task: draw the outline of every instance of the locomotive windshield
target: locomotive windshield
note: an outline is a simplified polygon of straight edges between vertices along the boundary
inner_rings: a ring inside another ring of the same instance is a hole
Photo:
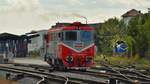
[[[92,39],[92,32],[88,31],[81,31],[81,40],[84,41],[91,41]]]
[[[76,41],[77,39],[77,32],[75,31],[67,31],[65,34],[65,40],[68,41]]]
[[[93,37],[93,33],[90,31],[85,31],[81,30],[83,31],[67,31],[64,33],[65,37],[65,40],[68,41],[78,41],[76,40],[85,41],[92,41]]]

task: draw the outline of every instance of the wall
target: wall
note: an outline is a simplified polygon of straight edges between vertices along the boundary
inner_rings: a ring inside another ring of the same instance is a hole
[[[44,30],[40,31],[36,31],[38,32],[34,34],[38,34],[40,36],[36,37],[30,39],[30,43],[28,43],[28,52],[37,51],[41,52],[40,53],[40,56],[43,56],[44,54],[44,50],[45,52],[44,48],[45,44],[44,46],[44,36],[47,32],[47,30]]]

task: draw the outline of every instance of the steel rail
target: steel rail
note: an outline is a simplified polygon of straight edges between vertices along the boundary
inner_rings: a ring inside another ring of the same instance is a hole
[[[75,80],[76,79],[75,83],[76,82],[78,82],[80,84],[80,82],[84,81],[82,82],[88,82],[86,81],[90,82],[94,82],[95,84],[95,81],[85,80],[81,80],[83,79],[69,77],[65,77],[66,79],[65,84],[69,84],[68,83]],[[15,63],[15,66],[22,66],[23,65],[25,67],[31,67],[31,65],[27,65],[19,64],[16,65]],[[32,69],[33,68],[36,66],[37,68],[37,65],[33,66],[35,65],[32,65]],[[52,69],[50,68],[46,67],[48,68],[44,67],[44,69]],[[100,82],[98,83],[105,84],[105,82],[104,82]],[[43,68],[43,67],[42,66],[42,68]],[[45,73],[44,72],[44,74],[45,74]],[[72,79],[73,79],[73,80],[72,81]]]
[[[125,70],[125,69],[115,69],[117,71],[121,72],[123,74],[127,77],[131,79],[134,81],[134,80],[140,80],[140,81],[148,81],[149,83],[150,79],[149,79],[149,76],[145,76],[145,75],[138,73],[136,71]],[[111,71],[111,68],[110,67],[109,68],[93,68],[97,70],[106,70],[108,74],[112,75],[119,76],[116,74],[117,72],[114,71],[114,70]],[[127,75],[127,74],[133,74],[137,76],[133,76],[133,75]],[[111,72],[111,73],[108,73],[108,72]],[[138,77],[138,76],[140,76]],[[133,79],[134,79],[134,80]]]
[[[136,66],[135,65],[131,65],[135,67],[133,68],[132,68],[128,66],[125,67],[125,66],[116,65],[114,66],[119,68],[119,72],[120,70],[124,72],[125,71],[127,71],[135,74],[139,76],[144,77],[150,79],[150,76],[148,76],[142,73],[138,70],[136,70]],[[105,64],[99,63],[103,66],[107,66],[106,67],[110,65],[106,64]],[[130,70],[130,68],[131,68],[131,69]]]
[[[80,74],[91,75],[92,76],[101,78],[101,77],[105,78],[109,80],[110,77],[114,79],[119,80],[123,82],[129,83],[133,83],[132,82],[126,79],[120,77],[123,77],[119,75],[116,76],[115,74],[115,76],[111,74],[99,72],[94,72],[88,71],[84,72],[78,71],[69,71],[72,73],[76,73]]]
[[[74,81],[72,80],[80,82],[78,83],[80,84],[84,83],[91,84],[108,84],[106,82],[102,82],[91,80],[78,78],[70,77],[68,77],[70,81],[71,80]]]
[[[27,74],[33,77],[34,77],[38,78],[43,79],[43,75],[38,74],[34,73],[21,71],[19,70],[15,70],[11,69],[3,68],[0,67],[0,70],[11,72],[20,73]],[[39,83],[38,83],[36,84],[41,84]],[[40,81],[41,81],[41,80],[40,79]],[[39,81],[38,80],[38,82],[39,82]]]
[[[107,67],[111,70],[119,74],[123,77],[130,81],[134,81],[132,79],[126,76],[119,71],[115,69],[108,65],[104,64],[103,65]]]
[[[56,75],[49,73],[37,71],[28,70],[24,69],[20,69],[15,67],[10,67],[9,65],[9,67],[4,65],[0,65],[0,69],[2,69],[2,68],[6,70],[6,71],[9,70],[7,71],[12,70],[19,72],[18,71],[21,73],[30,72],[31,74],[35,73],[34,74],[42,75],[42,77],[45,77],[54,81],[54,80],[59,81],[65,84],[65,83],[68,84],[80,84],[80,82],[84,83],[83,82],[89,83],[92,84],[90,83],[97,84],[107,84],[103,82],[97,82],[93,80],[94,81],[88,80],[84,80],[80,78],[68,77],[67,78],[62,76]]]
[[[57,76],[51,76],[50,78],[50,75],[42,74],[41,73],[36,71],[34,72],[35,71],[25,70],[17,69],[9,67],[1,67],[0,65],[0,70],[12,72],[14,72],[26,74],[36,77],[40,78],[41,79],[45,78],[44,79],[46,78],[50,80],[50,79],[53,80],[57,81],[58,83],[58,81],[62,83],[63,82],[65,82],[65,78]],[[42,81],[44,80],[41,80],[39,81],[38,80],[39,84],[40,84],[40,82],[44,82],[46,80]]]
[[[69,84],[68,83],[69,80],[67,76],[65,84]]]
[[[36,83],[37,84],[43,84],[41,83],[45,81],[45,77],[41,77],[43,78]]]
[[[137,78],[142,79],[143,78],[145,80],[150,80],[150,77],[139,72],[140,71],[135,70],[131,70],[120,68],[114,69],[117,71],[121,72],[121,73],[126,75],[127,77],[132,78],[134,77],[127,75],[127,72],[129,74],[133,74],[140,77]],[[106,70],[108,72],[115,73],[115,71],[113,71],[109,68],[103,68],[105,67],[101,68],[93,68],[95,71],[95,69],[98,70]]]
[[[146,79],[150,79],[150,76],[145,75],[142,73],[141,73],[137,70],[133,70],[121,69],[117,69],[122,72],[126,72],[138,75],[138,76],[148,78]]]
[[[126,76],[119,71],[115,69],[111,68],[112,70],[113,71],[117,73],[123,77],[130,81],[134,81],[132,79]]]

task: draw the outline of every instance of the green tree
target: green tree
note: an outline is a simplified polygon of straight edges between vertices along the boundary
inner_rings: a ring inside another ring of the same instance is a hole
[[[125,33],[125,26],[123,29],[123,23],[121,22],[116,18],[110,18],[101,25],[100,26],[100,27],[96,29],[96,35],[98,40],[99,38],[98,43],[98,50],[100,54],[111,55],[112,55],[113,51],[113,49],[115,42],[122,39],[123,37],[123,33]]]
[[[134,45],[132,47],[133,55],[137,54],[142,57],[146,56],[145,55],[148,51],[150,47],[149,46],[150,44],[149,43],[150,39],[149,41],[150,37],[149,39],[150,27],[150,22],[149,24],[150,20],[150,14],[148,13],[145,14],[137,16],[131,20],[128,26],[128,32],[127,32],[129,36],[131,36],[135,41]]]
[[[98,50],[98,51],[100,54],[111,55],[113,54],[113,47],[116,42],[116,41],[120,41],[120,40],[125,42],[128,47],[128,54],[126,55],[131,56],[138,55],[142,57],[150,55],[150,13],[145,13],[147,14],[142,14],[131,19],[128,25],[125,25],[123,21],[116,18],[111,18],[106,21],[96,29],[96,36],[98,40],[97,42]]]

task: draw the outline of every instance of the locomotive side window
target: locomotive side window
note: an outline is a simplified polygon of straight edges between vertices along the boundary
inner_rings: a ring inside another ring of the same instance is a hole
[[[65,40],[70,41],[76,41],[77,39],[77,32],[75,31],[67,31],[65,34]]]

